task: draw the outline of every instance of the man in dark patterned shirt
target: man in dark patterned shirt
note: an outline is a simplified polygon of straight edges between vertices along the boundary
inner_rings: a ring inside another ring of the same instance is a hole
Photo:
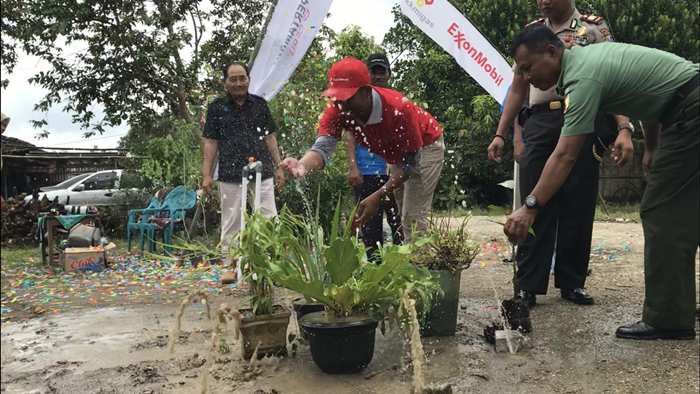
[[[240,229],[241,223],[242,171],[250,156],[263,164],[260,213],[268,217],[277,215],[274,194],[273,175],[279,190],[284,185],[284,176],[281,170],[273,170],[281,162],[275,134],[276,128],[266,101],[261,97],[248,93],[250,80],[248,67],[244,64],[235,62],[228,65],[224,70],[224,84],[227,96],[215,100],[209,105],[203,136],[205,140],[203,174],[203,188],[209,195],[213,193],[213,173],[214,163],[218,152],[218,183],[221,202],[221,243],[223,252],[227,253],[232,239]],[[221,280],[224,284],[236,282],[236,277],[232,270],[224,273]],[[234,269],[234,263],[229,257],[224,263]],[[254,186],[253,179],[249,179],[249,190],[253,192]]]

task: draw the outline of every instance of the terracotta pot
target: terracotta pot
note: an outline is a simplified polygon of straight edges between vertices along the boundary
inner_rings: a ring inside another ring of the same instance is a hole
[[[242,316],[241,323],[241,334],[242,352],[244,359],[250,359],[253,355],[254,350],[258,347],[258,352],[257,357],[262,358],[268,355],[287,355],[287,329],[289,324],[291,313],[288,309],[281,305],[275,305],[273,309],[274,313],[271,315],[263,315],[253,316],[251,308],[239,309]]]

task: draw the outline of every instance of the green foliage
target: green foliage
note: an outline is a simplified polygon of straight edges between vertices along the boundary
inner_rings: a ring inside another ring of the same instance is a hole
[[[336,54],[330,59],[334,62],[343,58],[352,57],[356,58],[364,62],[368,59],[370,54],[378,52],[383,52],[382,48],[374,42],[374,37],[365,35],[362,31],[360,27],[356,25],[350,25],[342,30],[333,43],[333,50]]]
[[[169,132],[137,142],[137,137],[133,135],[127,142],[131,153],[138,157],[125,159],[123,164],[131,171],[135,172],[148,179],[157,187],[173,187],[184,185],[190,188],[195,188],[202,183],[201,175],[203,151],[199,139],[199,126],[177,120],[170,123],[171,128]]]
[[[582,13],[591,12],[604,17],[611,28],[615,41],[635,44],[659,49],[670,52],[696,63],[700,62],[700,29],[698,29],[700,14],[700,3],[696,0],[679,0],[675,1],[659,0],[618,0],[614,2],[599,0],[583,0],[576,3]]]
[[[419,267],[424,267],[430,270],[448,270],[454,273],[460,272],[469,268],[471,264],[476,257],[480,250],[480,246],[470,239],[467,224],[470,216],[465,216],[457,228],[452,229],[450,225],[450,218],[446,218],[434,220],[431,226],[430,234],[436,241],[428,244],[419,249],[412,259],[412,264]]]

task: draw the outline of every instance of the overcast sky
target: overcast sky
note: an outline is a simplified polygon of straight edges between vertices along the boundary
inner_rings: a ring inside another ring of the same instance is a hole
[[[70,147],[91,148],[96,145],[100,148],[112,148],[116,147],[120,137],[129,130],[125,125],[115,128],[107,128],[103,135],[97,135],[88,139],[82,137],[84,131],[80,130],[79,126],[71,123],[71,115],[62,111],[63,105],[56,105],[47,113],[33,112],[33,106],[47,93],[42,88],[28,83],[28,79],[40,71],[48,71],[50,67],[49,63],[42,62],[36,57],[20,54],[18,63],[13,73],[9,76],[10,84],[6,90],[0,90],[2,112],[11,118],[10,125],[4,135],[18,138],[42,147]],[[348,25],[354,24],[359,25],[364,33],[372,35],[377,43],[381,43],[385,34],[393,24],[391,9],[399,0],[334,0],[330,9],[331,17],[325,21],[329,27],[338,32]],[[34,137],[40,132],[32,127],[30,120],[43,118],[45,116],[48,123],[47,129],[50,133],[47,139],[38,140]],[[6,78],[6,70],[2,69],[2,79]]]

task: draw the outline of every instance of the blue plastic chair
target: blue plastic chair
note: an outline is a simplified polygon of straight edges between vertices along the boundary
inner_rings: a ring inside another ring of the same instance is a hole
[[[131,235],[133,230],[136,230],[140,232],[140,251],[143,253],[144,248],[145,234],[149,240],[148,248],[149,252],[153,252],[154,248],[153,240],[155,235],[155,232],[158,227],[155,224],[147,222],[152,214],[160,212],[159,205],[159,199],[153,196],[147,208],[143,209],[136,209],[128,211],[127,238],[127,250],[131,252]],[[137,219],[137,215],[141,214],[140,220]]]
[[[196,206],[198,197],[194,189],[187,189],[182,186],[178,186],[169,193],[160,208],[166,213],[166,218],[171,219],[167,226],[163,231],[163,239],[166,251],[172,249],[167,245],[172,245],[172,236],[174,232],[184,229],[185,223],[185,215]]]

